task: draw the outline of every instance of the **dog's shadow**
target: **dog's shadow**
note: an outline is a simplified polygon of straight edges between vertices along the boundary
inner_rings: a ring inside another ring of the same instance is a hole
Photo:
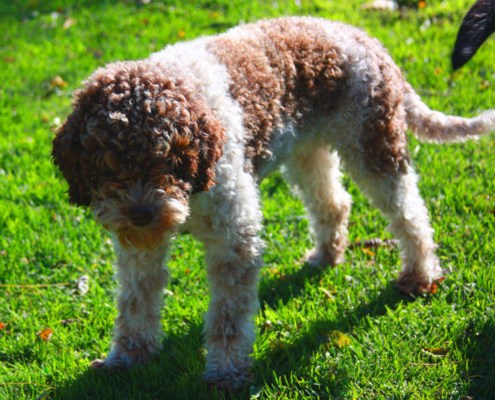
[[[310,360],[314,352],[326,351],[325,335],[332,331],[349,332],[364,319],[368,316],[377,317],[384,315],[390,310],[395,310],[402,302],[413,302],[414,298],[400,293],[395,282],[390,282],[370,298],[369,302],[358,305],[349,313],[333,313],[324,318],[320,318],[314,322],[288,346],[275,346],[262,357],[255,360],[254,369],[256,375],[262,374],[267,371],[271,371],[271,376],[265,376],[265,385],[276,384],[275,379],[290,382],[295,376],[301,381],[311,382],[315,379],[311,375]],[[325,385],[328,398],[335,396],[340,397],[347,393],[348,379],[343,369],[339,367],[338,363],[333,363],[329,360],[332,365],[330,374],[318,382],[319,385]],[[302,277],[301,282],[309,281],[317,283],[323,273],[321,269],[309,268],[309,271],[299,270],[292,281],[296,282]],[[260,293],[262,301],[264,296],[268,294],[268,300],[271,301],[271,292]],[[299,291],[297,284],[291,295]],[[290,360],[299,360],[291,363]]]
[[[251,392],[264,385],[273,383],[274,376],[289,378],[291,373],[297,376],[304,377],[307,362],[292,363],[290,371],[287,367],[287,359],[297,359],[317,351],[321,345],[318,338],[324,332],[335,330],[349,332],[363,317],[384,315],[388,309],[394,309],[402,302],[415,300],[399,293],[394,283],[389,283],[366,303],[356,306],[352,313],[336,313],[315,322],[288,347],[268,352],[260,358],[256,359],[253,367],[254,379],[242,392],[235,394],[224,393],[213,388],[208,388],[202,377],[204,366],[204,350],[202,346],[202,336],[203,324],[194,322],[189,324],[187,333],[178,333],[168,332],[163,344],[163,350],[147,366],[136,366],[127,370],[113,372],[92,370],[86,365],[81,365],[82,373],[54,393],[55,399],[86,399],[90,398],[105,399],[159,399],[244,399],[250,398]],[[305,285],[316,285],[325,273],[326,269],[312,267],[305,265],[292,274],[285,275],[282,280],[278,275],[265,276],[260,283],[260,298],[262,311],[267,307],[274,308],[304,294]],[[335,363],[335,371],[326,383],[328,390],[333,393],[346,393],[347,378]],[[268,369],[272,373],[266,376]]]
[[[493,399],[495,395],[495,315],[487,321],[482,321],[474,317],[465,330],[459,334],[453,345],[458,348],[463,350],[464,358],[460,364],[460,368],[462,372],[464,381],[467,383],[469,398]],[[466,368],[466,363],[469,363],[469,368]]]

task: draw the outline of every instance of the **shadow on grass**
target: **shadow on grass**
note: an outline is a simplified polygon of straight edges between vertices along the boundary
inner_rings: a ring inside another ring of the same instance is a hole
[[[202,350],[202,324],[190,324],[188,333],[169,334],[163,343],[163,350],[150,362],[142,366],[135,366],[127,370],[115,371],[108,371],[102,370],[94,371],[87,366],[81,368],[82,372],[72,380],[68,381],[64,387],[58,389],[54,394],[54,399],[96,399],[100,400],[111,399],[202,399],[226,399],[225,395],[215,389],[208,389],[202,375],[204,368],[204,356]]]
[[[153,398],[188,399],[249,399],[251,386],[256,387],[274,384],[274,375],[289,382],[292,374],[310,381],[313,379],[309,372],[310,359],[312,354],[322,348],[318,338],[327,331],[334,330],[348,332],[365,317],[384,315],[390,309],[395,309],[401,302],[415,300],[399,293],[394,283],[389,283],[367,303],[359,305],[351,311],[331,315],[315,322],[289,347],[272,351],[255,361],[253,368],[255,379],[241,394],[229,395],[207,387],[202,378],[204,367],[204,356],[202,350],[202,324],[190,324],[188,333],[169,334],[159,355],[145,366],[137,366],[126,371],[113,372],[103,371],[93,371],[85,366],[82,373],[57,391],[54,398],[59,399],[78,399],[97,398],[102,400],[109,399],[148,399]],[[281,302],[285,304],[292,298],[303,295],[305,284],[316,284],[327,270],[305,266],[294,273],[285,276],[283,280],[276,277],[265,278],[260,284],[260,296],[262,308],[266,305],[275,306]],[[349,378],[337,362],[332,365],[330,360],[331,372],[319,383],[326,386],[325,390],[333,395],[347,394]]]
[[[302,295],[307,284],[311,284],[320,280],[326,274],[327,268],[316,268],[305,265],[294,273],[284,274],[282,278],[280,275],[266,276],[261,279],[259,283],[259,297],[262,310],[267,307],[274,308],[281,303],[285,305],[290,299]]]
[[[490,399],[495,398],[495,316],[489,322],[476,320],[472,321],[462,335],[457,338],[455,344],[464,354],[464,360],[471,360],[468,362],[462,362],[459,367],[461,371],[460,376],[467,384],[469,394],[473,400]]]
[[[264,371],[271,371],[271,376],[264,376],[265,384],[274,384],[274,374],[283,382],[291,382],[291,376],[295,376],[304,381],[312,381],[311,370],[311,358],[315,351],[323,351],[321,338],[329,331],[349,332],[355,326],[368,316],[378,317],[385,314],[390,310],[395,310],[402,302],[414,302],[414,298],[402,294],[398,291],[395,282],[390,282],[372,297],[368,303],[359,305],[350,311],[330,315],[326,318],[317,320],[289,346],[281,348],[276,347],[263,357],[256,360],[253,370]],[[329,361],[329,371],[324,377],[320,377],[319,385],[326,385],[325,391],[328,395],[320,394],[323,398],[341,397],[347,393],[350,379],[343,368],[336,362]],[[306,267],[294,274],[290,282],[302,282],[291,289],[284,288],[283,282],[276,282],[281,288],[283,297],[285,291],[290,291],[292,297],[302,292],[304,285],[307,281],[318,282],[325,269],[311,268]],[[289,298],[282,298],[283,303],[287,302]],[[260,296],[263,300],[265,293],[261,292]],[[271,295],[267,298],[271,300]]]

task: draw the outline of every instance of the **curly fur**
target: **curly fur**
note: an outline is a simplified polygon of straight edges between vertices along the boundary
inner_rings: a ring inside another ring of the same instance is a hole
[[[208,278],[211,289],[210,305],[205,317],[205,337],[208,350],[205,376],[209,382],[233,389],[245,383],[255,336],[253,318],[258,305],[256,284],[261,263],[259,234],[262,219],[256,183],[270,172],[281,167],[304,201],[315,233],[316,247],[305,257],[310,265],[335,264],[344,262],[351,198],[340,182],[340,164],[391,222],[390,229],[400,240],[402,263],[398,287],[407,294],[426,291],[441,272],[426,208],[417,188],[417,179],[406,150],[406,128],[422,139],[439,143],[476,138],[495,129],[495,110],[471,119],[449,116],[429,109],[416,95],[380,43],[354,27],[314,18],[286,18],[237,27],[226,33],[168,47],[143,61],[114,63],[96,71],[75,94],[74,110],[53,140],[53,157],[68,183],[70,202],[92,208],[97,220],[111,232],[115,246],[120,289],[112,349],[106,359],[93,361],[92,367],[119,368],[147,361],[159,349],[161,293],[170,276],[163,263],[171,240],[178,231],[186,229],[205,244]]]
[[[145,61],[111,64],[95,72],[85,83],[84,88],[75,92],[74,111],[60,129],[53,143],[54,163],[60,167],[69,185],[69,195],[72,203],[88,206],[97,199],[105,199],[119,193],[122,189],[139,180],[163,189],[171,196],[185,199],[191,193],[208,190],[213,183],[215,165],[222,153],[222,146],[225,135],[221,122],[212,114],[206,103],[206,99],[191,91],[180,77],[165,76],[165,71]]]

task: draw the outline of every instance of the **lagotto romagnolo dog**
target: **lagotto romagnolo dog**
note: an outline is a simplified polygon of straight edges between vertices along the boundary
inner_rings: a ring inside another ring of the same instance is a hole
[[[437,143],[463,141],[490,132],[495,126],[495,110],[471,119],[449,116],[429,109],[409,85],[382,45],[357,28],[316,18],[285,18],[241,26],[222,34],[170,46],[144,60],[113,63],[96,71],[74,95],[74,109],[53,140],[53,158],[69,185],[70,202],[91,207],[98,222],[111,232],[115,247],[120,288],[112,348],[105,360],[94,360],[92,367],[121,368],[146,361],[160,349],[160,313],[163,291],[171,275],[163,262],[175,232],[186,230],[205,243],[208,279],[212,290],[209,308],[205,316],[206,358],[206,379],[211,383],[234,389],[245,380],[255,337],[253,318],[258,306],[257,284],[262,244],[259,237],[262,221],[257,184],[269,173],[282,167],[304,201],[312,223],[317,247],[306,256],[309,265],[334,265],[344,261],[351,198],[341,184],[340,161],[348,174],[391,222],[390,229],[400,240],[403,266],[398,278],[399,288],[408,294],[426,291],[441,272],[427,210],[421,197],[406,146],[406,128],[421,139]]]

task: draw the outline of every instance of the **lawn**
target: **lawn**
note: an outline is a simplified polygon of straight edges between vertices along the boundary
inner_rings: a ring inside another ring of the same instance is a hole
[[[443,268],[448,272],[434,293],[413,298],[400,294],[394,284],[401,263],[396,247],[365,248],[356,246],[346,252],[346,262],[335,269],[313,269],[298,262],[312,243],[303,207],[278,173],[262,182],[265,253],[260,288],[261,307],[256,318],[257,333],[251,381],[243,391],[230,397],[206,386],[201,375],[204,365],[201,318],[207,307],[208,291],[201,244],[186,235],[177,238],[169,264],[173,275],[162,313],[164,349],[149,364],[118,373],[96,373],[88,369],[89,363],[108,351],[115,314],[114,299],[116,285],[112,263],[116,260],[106,231],[96,224],[89,210],[68,205],[67,185],[51,162],[51,142],[55,131],[70,111],[71,94],[94,69],[114,60],[143,58],[170,43],[224,31],[238,23],[285,15],[316,15],[357,25],[383,42],[408,79],[431,108],[468,117],[495,106],[495,44],[492,38],[464,68],[451,75],[450,56],[458,27],[472,1],[423,2],[420,8],[411,0],[400,11],[392,12],[360,9],[361,0],[230,1],[220,0],[134,2],[130,1],[1,0],[0,6],[0,399],[314,399],[495,399],[495,135],[473,142],[445,146],[420,144],[412,137],[408,146],[420,178],[420,189],[428,207]],[[346,177],[345,184],[354,200],[349,229],[351,242],[390,237],[385,220]],[[334,330],[349,338],[337,345]],[[80,283],[89,276],[87,288]]]

